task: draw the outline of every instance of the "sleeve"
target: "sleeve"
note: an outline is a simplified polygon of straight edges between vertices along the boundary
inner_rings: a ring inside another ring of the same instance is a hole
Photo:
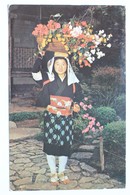
[[[79,83],[74,84],[76,85],[76,88],[74,98],[74,102],[80,103],[82,100],[84,98],[82,89]]]
[[[35,62],[33,66],[32,71],[34,73],[36,73],[40,71],[42,66],[42,59],[38,57]]]
[[[47,107],[50,103],[50,98],[49,87],[49,83],[45,85],[44,86],[42,90],[39,94],[36,102],[36,106],[41,107]]]

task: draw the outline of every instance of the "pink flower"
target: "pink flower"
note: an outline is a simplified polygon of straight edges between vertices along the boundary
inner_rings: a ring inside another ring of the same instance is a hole
[[[101,132],[103,130],[103,126],[100,126],[99,129]]]
[[[92,120],[94,118],[90,116],[89,115],[88,120]]]
[[[83,131],[82,129],[82,133],[87,133],[89,130],[88,126],[87,129],[86,127]]]
[[[57,29],[61,27],[60,23],[55,23],[55,28]]]
[[[83,108],[86,112],[87,108],[87,105],[84,104],[83,107]]]
[[[82,118],[84,119],[88,118],[89,114],[87,113],[83,115]]]
[[[83,21],[81,22],[82,26],[87,26],[87,25],[86,21]]]
[[[82,102],[80,102],[80,106],[83,107],[84,105],[84,103]]]
[[[89,106],[88,104],[88,108],[91,109],[92,107],[91,103]]]
[[[91,130],[93,126],[94,125],[90,124],[88,126]]]
[[[96,131],[94,127],[91,129],[94,133]]]
[[[95,121],[96,121],[96,118],[92,117],[92,120]]]
[[[86,97],[84,97],[84,100],[87,101],[89,99]]]
[[[94,122],[93,120],[88,123],[91,125],[95,125],[95,120]]]
[[[100,124],[99,121],[98,123],[97,121],[96,126],[98,126],[99,128]]]

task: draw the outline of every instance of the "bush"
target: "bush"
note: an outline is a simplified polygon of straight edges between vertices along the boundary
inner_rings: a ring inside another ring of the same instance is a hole
[[[113,143],[115,143],[121,145],[125,145],[125,139],[126,141],[125,137],[126,133],[125,134],[126,125],[125,121],[113,121],[115,122],[108,123],[105,127],[103,131],[103,133],[104,141],[110,143],[108,144]]]
[[[96,110],[96,118],[101,124],[102,125],[106,125],[106,124],[116,120],[117,118],[116,112],[115,109],[114,109],[110,107],[98,107]]]
[[[44,133],[42,130],[41,132],[35,135],[34,138],[35,139],[39,141],[43,141]]]
[[[124,75],[121,68],[112,67],[108,66],[104,66],[106,67],[100,67],[92,71],[92,79],[91,86],[92,92],[91,94],[95,105],[111,106],[117,96],[122,93],[125,92],[125,80]]]
[[[118,116],[121,117],[122,120],[125,120],[126,118],[126,99],[125,94],[123,94],[121,95],[116,98],[115,99],[115,100],[113,104],[113,108],[115,109]]]
[[[125,157],[126,154],[125,149],[126,133],[125,129],[126,125],[125,121],[113,121],[115,122],[108,123],[105,127],[103,131],[104,145],[105,164],[105,168],[108,173],[109,171],[110,177],[118,178],[117,179],[123,182],[125,182],[125,169],[126,164]]]
[[[32,119],[39,118],[39,112],[21,112],[17,113],[13,113],[9,114],[9,120],[12,121],[16,122],[17,121],[21,121],[29,119]]]

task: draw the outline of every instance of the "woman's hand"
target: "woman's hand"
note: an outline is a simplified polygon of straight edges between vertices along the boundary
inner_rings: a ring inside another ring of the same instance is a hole
[[[80,106],[76,103],[74,103],[73,110],[73,111],[78,113],[80,110]]]

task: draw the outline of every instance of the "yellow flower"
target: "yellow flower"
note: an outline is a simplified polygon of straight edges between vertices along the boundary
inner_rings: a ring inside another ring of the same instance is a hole
[[[62,41],[65,42],[65,38],[62,38]]]
[[[79,52],[79,56],[82,56],[84,54],[80,53]]]
[[[75,56],[72,58],[75,60],[78,58]]]
[[[46,39],[43,39],[41,45],[41,47],[45,47],[46,45]]]
[[[85,40],[83,39],[80,41],[85,42]]]
[[[62,41],[60,42],[64,45],[66,43]]]
[[[77,53],[77,49],[73,49],[74,54],[76,51]]]
[[[49,34],[48,38],[52,38],[52,34]]]
[[[58,41],[62,42],[60,41],[63,40],[59,37],[58,36]]]
[[[51,39],[46,40],[49,42],[51,42]]]
[[[65,44],[65,48],[68,52],[69,48],[67,45],[66,46]]]
[[[58,38],[61,37],[61,34],[56,34],[57,39]]]
[[[82,60],[80,58],[79,60],[79,64],[82,64]]]
[[[104,38],[103,41],[105,44],[107,42],[106,38]]]
[[[102,37],[98,40],[101,42],[103,42],[103,38]]]

